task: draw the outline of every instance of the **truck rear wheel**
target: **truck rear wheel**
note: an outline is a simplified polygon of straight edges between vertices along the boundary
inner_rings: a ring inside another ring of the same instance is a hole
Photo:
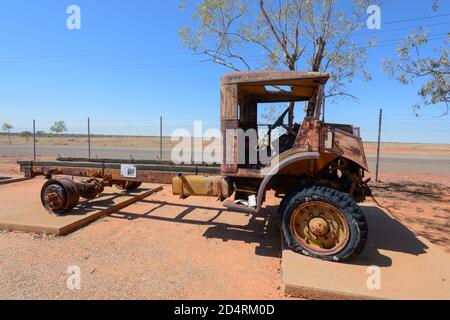
[[[367,240],[368,230],[366,219],[361,209],[348,194],[323,186],[312,186],[297,190],[287,195],[283,200],[279,209],[282,221],[282,227],[285,240],[291,250],[301,254],[325,260],[339,262],[352,260],[361,253]]]

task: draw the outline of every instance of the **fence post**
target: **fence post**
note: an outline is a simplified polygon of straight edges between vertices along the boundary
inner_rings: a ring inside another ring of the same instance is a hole
[[[160,160],[163,160],[163,118],[164,117],[160,116]]]
[[[376,170],[376,182],[379,182],[379,170],[380,156],[381,138],[382,121],[383,113],[383,109],[380,109],[379,120],[378,140],[377,151]]]
[[[91,159],[91,146],[90,131],[90,119],[88,116],[88,158]]]
[[[36,161],[36,136],[35,123],[35,119],[33,119],[33,160]]]

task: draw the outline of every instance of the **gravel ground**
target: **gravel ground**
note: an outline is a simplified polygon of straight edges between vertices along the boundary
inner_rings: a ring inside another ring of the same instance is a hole
[[[0,299],[275,299],[282,298],[280,267],[279,228],[273,220],[275,209],[268,209],[267,216],[251,217],[244,214],[218,211],[218,202],[208,199],[189,199],[187,203],[170,195],[170,188],[151,198],[161,203],[153,203],[144,200],[65,237],[58,238],[9,232],[0,233]],[[81,290],[71,290],[67,289],[68,267],[75,265],[81,269]],[[205,206],[192,208],[190,204]]]
[[[163,192],[98,221],[68,236],[59,238],[10,232],[0,232],[0,299],[283,299],[280,269],[280,233],[276,219],[276,200],[269,200],[272,205],[262,215],[254,217],[220,210],[220,205],[215,199],[201,198],[179,199],[170,194],[170,188],[166,188]],[[450,175],[382,173],[383,183],[373,185],[375,199],[382,208],[396,217],[408,227],[450,253],[450,193]],[[81,290],[69,290],[66,283],[70,276],[67,271],[70,266],[79,266],[81,273]],[[0,174],[17,174],[15,164],[7,163],[0,166]]]

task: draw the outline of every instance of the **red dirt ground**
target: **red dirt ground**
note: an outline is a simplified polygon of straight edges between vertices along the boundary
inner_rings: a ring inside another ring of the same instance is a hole
[[[277,225],[273,220],[276,216],[276,210],[270,209],[264,214],[254,217],[248,215],[220,210],[220,203],[210,198],[181,200],[172,194],[168,187],[161,192],[83,228],[65,237],[53,237],[10,232],[0,232],[0,299],[279,299],[283,298],[280,270],[280,233]],[[81,290],[69,291],[65,285],[68,277],[66,270],[71,264],[81,268]],[[31,180],[22,184],[42,184],[42,180]]]
[[[170,186],[156,195],[150,197],[151,201],[143,200],[65,237],[55,237],[0,231],[0,299],[284,299],[280,269],[280,235],[278,224],[274,222],[277,208],[268,208],[264,214],[253,216],[220,210],[221,206],[214,198],[194,198],[183,200],[171,195]],[[72,265],[80,266],[82,275],[81,290],[68,290],[66,284],[68,276],[67,268]],[[0,164],[0,176],[10,176],[19,173],[16,165],[11,161]],[[40,178],[22,184],[38,184],[42,182]],[[23,195],[29,197],[39,197],[23,189]],[[7,192],[7,185],[2,187],[2,192]]]
[[[382,172],[380,176],[381,183],[371,183],[375,199],[377,203],[396,217],[413,230],[433,242],[443,247],[443,249],[450,253],[450,229],[449,225],[450,217],[450,198],[449,194],[450,186],[450,174],[446,173],[438,174],[434,174],[415,172],[409,174],[388,172]],[[18,159],[13,156],[4,156],[0,158],[0,174],[21,175],[19,168],[16,163]],[[51,158],[43,158],[39,160],[51,160]],[[374,203],[373,199],[368,199],[369,203]],[[372,174],[367,177],[375,180]]]
[[[16,233],[0,233],[0,299],[65,299],[132,299],[136,298],[151,299],[283,299],[280,271],[279,244],[280,231],[275,220],[277,200],[271,199],[266,214],[252,218],[243,214],[220,212],[220,205],[215,199],[195,198],[180,200],[170,194],[168,187],[149,202],[145,200],[97,222],[66,237],[58,238]],[[372,185],[375,202],[411,229],[450,253],[450,229],[449,225],[450,209],[450,176],[415,173],[409,176],[383,172],[382,183]],[[82,291],[71,291],[66,288],[67,267],[74,264],[80,266],[82,273]],[[0,176],[20,174],[14,159],[0,159]]]
[[[374,202],[395,217],[412,230],[443,248],[446,252],[450,253],[450,175],[446,174],[436,175],[415,173],[408,175],[393,173],[385,173],[381,176],[383,182],[371,184],[375,200],[369,200],[369,202]]]

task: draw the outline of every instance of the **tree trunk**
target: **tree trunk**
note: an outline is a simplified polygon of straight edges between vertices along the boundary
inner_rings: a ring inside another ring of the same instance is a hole
[[[319,37],[316,41],[317,49],[315,53],[312,65],[312,71],[314,72],[318,72],[320,71],[320,67],[324,56],[324,52],[326,43],[324,39],[321,37]]]

